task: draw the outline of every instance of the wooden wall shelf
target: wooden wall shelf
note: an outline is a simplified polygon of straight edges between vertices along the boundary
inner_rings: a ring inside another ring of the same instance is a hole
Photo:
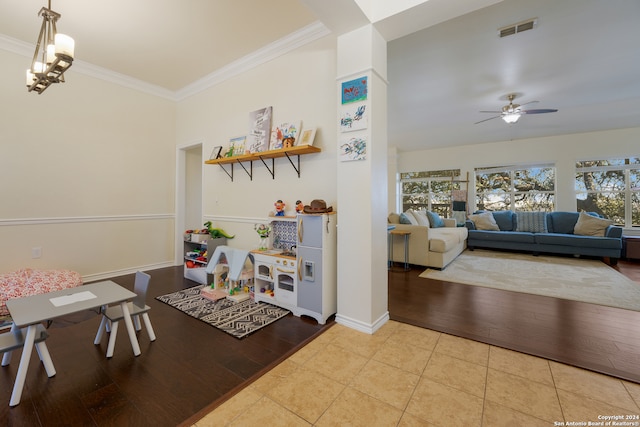
[[[260,160],[269,171],[273,179],[275,179],[275,158],[286,157],[294,168],[300,178],[300,155],[322,152],[320,148],[303,144],[302,146],[297,146],[242,155],[230,157],[224,157],[205,161],[205,164],[218,164],[233,181],[234,169],[234,164],[239,164],[245,171],[252,181],[253,169],[253,161]],[[297,166],[296,166],[290,156],[297,156]],[[271,158],[271,168],[266,161]],[[223,165],[230,165],[230,170],[227,170]],[[249,170],[243,163],[249,163]]]

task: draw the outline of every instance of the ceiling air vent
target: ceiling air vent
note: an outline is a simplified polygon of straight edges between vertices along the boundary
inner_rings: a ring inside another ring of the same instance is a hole
[[[504,27],[498,29],[499,34],[500,38],[512,35],[535,28],[537,22],[537,18],[533,18],[521,22]]]

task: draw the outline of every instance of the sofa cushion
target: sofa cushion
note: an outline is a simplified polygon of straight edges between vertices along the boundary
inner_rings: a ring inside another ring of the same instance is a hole
[[[420,211],[412,211],[412,212],[418,223],[418,225],[427,226],[425,227],[430,227],[430,221],[426,214],[424,212]]]
[[[417,225],[417,222],[415,218],[411,212],[407,211],[400,214],[400,224],[415,225]]]
[[[574,234],[578,235],[591,236],[604,236],[607,227],[613,224],[613,220],[595,217],[584,212],[580,212],[579,217],[575,225],[574,230]]]
[[[388,223],[391,224],[399,224],[400,222],[400,215],[396,213],[390,213],[388,217]]]
[[[485,212],[481,213],[474,214],[469,216],[469,219],[474,223],[476,230],[489,230],[498,231],[500,230],[491,212]]]
[[[469,231],[463,227],[440,227],[438,228],[429,230],[429,251],[434,252],[443,253],[447,252],[466,239]]]
[[[551,212],[547,214],[548,222],[548,232],[558,233],[565,234],[574,234],[574,227],[578,219],[579,215],[577,212],[567,212],[563,211],[561,212]]]
[[[431,228],[440,228],[445,226],[443,219],[436,213],[428,211],[427,210],[426,215],[431,225]]]
[[[522,232],[547,233],[547,222],[546,217],[547,213],[542,211],[537,211],[533,212],[516,212],[517,220],[517,226],[516,231]]]
[[[607,238],[595,236],[572,235],[553,233],[539,233],[534,235],[536,244],[547,245],[557,245],[575,247],[602,248],[603,249],[621,249],[621,239],[615,238]]]
[[[469,240],[474,242],[483,241],[507,242],[514,243],[535,243],[534,234],[529,232],[504,232],[498,231],[476,230],[469,231]]]
[[[515,231],[514,221],[515,219],[514,214],[510,209],[505,211],[499,211],[491,212],[494,218],[496,223],[501,231]]]

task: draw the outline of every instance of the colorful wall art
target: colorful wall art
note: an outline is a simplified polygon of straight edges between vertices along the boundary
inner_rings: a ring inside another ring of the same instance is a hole
[[[366,139],[363,137],[351,137],[353,138],[343,139],[339,148],[340,150],[340,160],[343,161],[366,160]]]
[[[366,100],[368,88],[367,87],[367,77],[365,76],[360,78],[345,82],[342,83],[342,104],[346,104]]]
[[[274,127],[271,132],[270,145],[269,150],[280,149],[286,146],[292,147],[292,146],[296,145],[301,126],[301,121],[293,121],[291,122],[284,122]]]
[[[366,129],[368,125],[368,114],[365,103],[360,104],[353,104],[343,108],[340,120],[340,128],[341,132],[346,132]]]

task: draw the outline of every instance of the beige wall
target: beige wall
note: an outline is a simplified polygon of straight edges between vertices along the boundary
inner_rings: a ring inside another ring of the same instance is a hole
[[[472,180],[474,168],[479,167],[514,164],[541,163],[555,163],[557,168],[556,181],[557,210],[576,210],[574,185],[575,181],[574,171],[576,159],[601,159],[640,155],[640,149],[638,143],[640,139],[640,128],[631,128],[597,132],[556,136],[550,137],[463,146],[450,148],[398,153],[398,172],[421,171],[460,168],[463,174],[468,171]],[[389,184],[390,191],[394,191],[395,185]],[[474,189],[471,182],[469,189]]]
[[[88,279],[139,268],[152,268],[173,262],[175,102],[148,95],[71,71],[66,74],[66,83],[53,86],[41,95],[27,92],[23,76],[30,59],[0,50],[0,59],[4,72],[0,85],[0,204],[0,273],[19,268],[68,268],[76,270]],[[42,247],[42,258],[32,259],[33,247]]]
[[[287,204],[286,212],[293,212],[295,201],[299,199],[308,204],[312,199],[323,199],[336,208],[336,156],[337,144],[335,140],[337,121],[335,86],[336,42],[334,37],[328,36],[214,86],[177,104],[177,146],[203,140],[203,152],[207,159],[214,146],[222,144],[224,153],[231,137],[246,135],[249,127],[249,112],[272,105],[274,123],[301,119],[303,128],[318,127],[314,145],[322,149],[322,153],[300,156],[301,175],[300,179],[286,158],[275,159],[275,179],[260,161],[253,162],[253,181],[239,165],[235,165],[233,182],[218,165],[204,165],[203,170],[203,221],[211,220],[215,225],[236,236],[228,245],[248,249],[256,247],[258,239],[253,227],[256,222],[266,220],[276,200],[281,199]],[[297,167],[297,158],[292,158]]]

